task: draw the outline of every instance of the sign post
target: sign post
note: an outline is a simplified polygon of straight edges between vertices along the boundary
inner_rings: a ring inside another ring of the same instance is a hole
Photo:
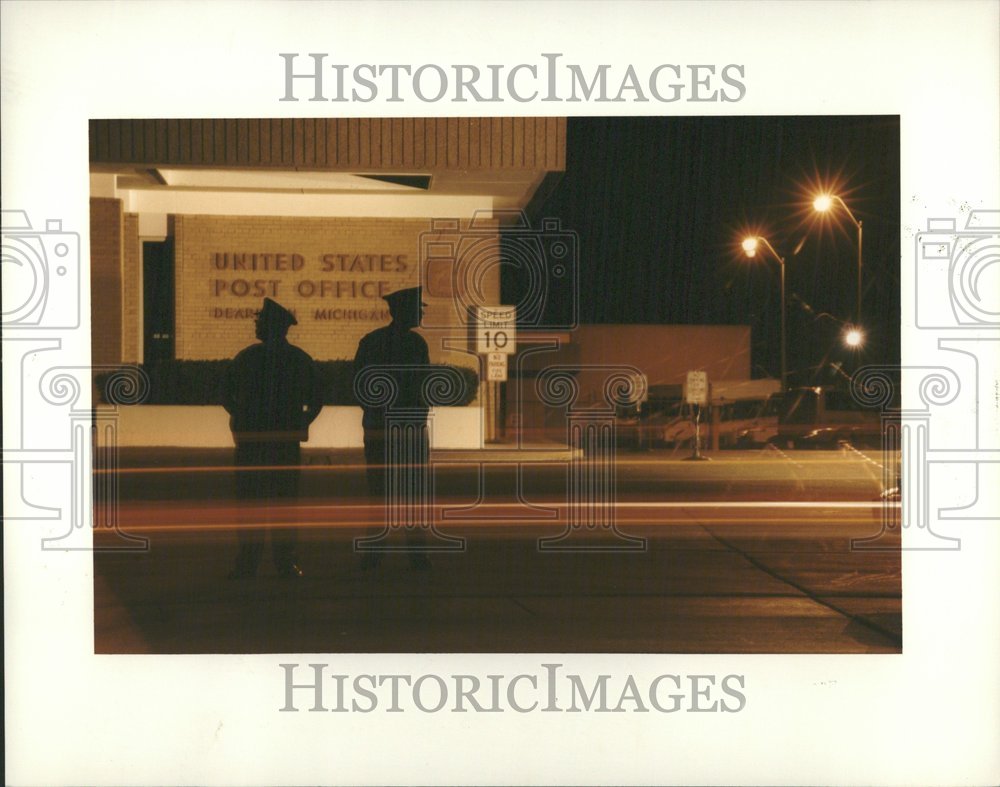
[[[485,356],[485,380],[489,411],[486,417],[486,442],[498,442],[498,435],[502,433],[502,424],[500,424],[499,383],[506,381],[508,376],[507,367],[508,355],[516,353],[516,306],[476,306],[472,313],[475,335],[476,353]]]
[[[710,459],[700,453],[700,420],[702,407],[707,405],[709,401],[708,393],[709,387],[707,373],[703,371],[689,371],[684,386],[684,393],[686,402],[695,407],[695,435],[692,455],[686,458],[689,460],[706,461]]]

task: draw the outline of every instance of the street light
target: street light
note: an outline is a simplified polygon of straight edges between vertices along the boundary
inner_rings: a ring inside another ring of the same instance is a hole
[[[833,321],[842,327],[842,336],[844,344],[848,348],[857,350],[863,346],[865,339],[865,335],[863,329],[859,327],[848,323],[827,312],[816,313],[812,307],[798,296],[793,294],[793,297],[803,308],[807,312],[813,316],[813,320],[826,319]]]
[[[786,379],[787,375],[786,362],[786,335],[785,280],[785,259],[777,253],[767,239],[761,236],[752,236],[746,238],[742,243],[742,247],[747,256],[751,258],[755,256],[759,245],[763,244],[780,264],[780,309],[781,313],[780,328],[781,356],[780,360],[781,366],[780,374],[782,391],[786,390]]]
[[[821,194],[814,199],[813,206],[816,211],[822,213],[830,211],[836,202],[840,205],[857,228],[857,298],[855,320],[857,324],[861,324],[862,286],[862,222],[857,219],[843,200],[837,194]]]

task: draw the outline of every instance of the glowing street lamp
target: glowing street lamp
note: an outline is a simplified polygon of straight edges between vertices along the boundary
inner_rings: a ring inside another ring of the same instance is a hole
[[[819,195],[813,202],[814,209],[819,212],[826,212],[832,207],[833,201],[829,195]]]
[[[844,201],[836,194],[821,194],[814,199],[813,206],[816,211],[823,213],[830,211],[836,203],[840,205],[857,228],[857,296],[855,320],[860,324],[861,320],[862,290],[862,222],[857,220]]]
[[[864,341],[864,333],[858,327],[850,327],[845,331],[844,340],[846,345],[851,348],[860,348]]]
[[[766,238],[761,236],[746,237],[742,243],[742,247],[748,258],[753,258],[756,254],[759,245],[763,244],[771,253],[778,262],[780,267],[780,317],[781,367],[780,374],[782,391],[786,390],[786,379],[787,375],[786,360],[785,271],[785,259],[778,254]]]

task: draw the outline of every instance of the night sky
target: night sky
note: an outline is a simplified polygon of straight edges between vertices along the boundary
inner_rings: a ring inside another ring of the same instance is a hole
[[[581,323],[748,324],[753,328],[753,376],[779,376],[780,313],[779,264],[767,253],[748,260],[739,245],[747,233],[764,235],[786,260],[789,377],[793,384],[831,382],[840,375],[829,364],[841,363],[846,374],[864,363],[899,363],[899,124],[897,116],[831,117],[575,118],[568,121],[566,173],[531,218],[535,227],[544,218],[556,218],[579,235],[580,318]],[[822,190],[838,194],[864,226],[862,323],[867,339],[862,352],[842,347],[843,323],[855,321],[857,262],[856,227],[839,206],[825,216],[812,210],[812,198]],[[554,294],[551,307],[555,322],[566,305]]]

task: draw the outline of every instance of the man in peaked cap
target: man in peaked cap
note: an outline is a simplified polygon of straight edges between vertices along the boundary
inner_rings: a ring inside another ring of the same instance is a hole
[[[279,331],[283,328],[286,335],[289,327],[297,325],[297,321],[293,313],[270,298],[266,297],[256,319],[257,337],[263,340],[262,331],[266,334],[272,326]]]
[[[308,439],[308,427],[322,409],[322,394],[314,361],[306,352],[287,341],[288,329],[297,323],[294,314],[271,299],[266,297],[256,319],[256,335],[260,342],[244,349],[233,359],[226,378],[224,405],[231,417],[230,424],[235,444],[237,495],[242,500],[256,501],[270,521],[273,503],[294,499],[298,493],[300,442]],[[238,531],[239,549],[231,578],[255,577],[264,549],[264,531],[259,528],[244,528]],[[284,577],[302,577],[295,552],[297,537],[294,527],[271,528],[272,557],[277,572]]]
[[[428,486],[427,466],[429,451],[427,420],[429,408],[421,392],[425,374],[421,368],[430,365],[427,342],[413,330],[420,325],[424,307],[421,287],[414,287],[396,291],[385,296],[392,320],[389,325],[372,331],[361,339],[355,358],[355,389],[363,410],[364,443],[369,495],[398,511],[419,516]],[[412,567],[419,570],[430,568],[430,562],[424,552],[426,522],[407,521],[407,549]],[[364,569],[376,568],[386,547],[385,535],[362,538],[357,547],[363,552],[362,565]],[[378,396],[366,396],[366,372],[388,374],[396,393],[390,402],[381,401]],[[395,464],[393,459],[405,456],[406,464]]]

